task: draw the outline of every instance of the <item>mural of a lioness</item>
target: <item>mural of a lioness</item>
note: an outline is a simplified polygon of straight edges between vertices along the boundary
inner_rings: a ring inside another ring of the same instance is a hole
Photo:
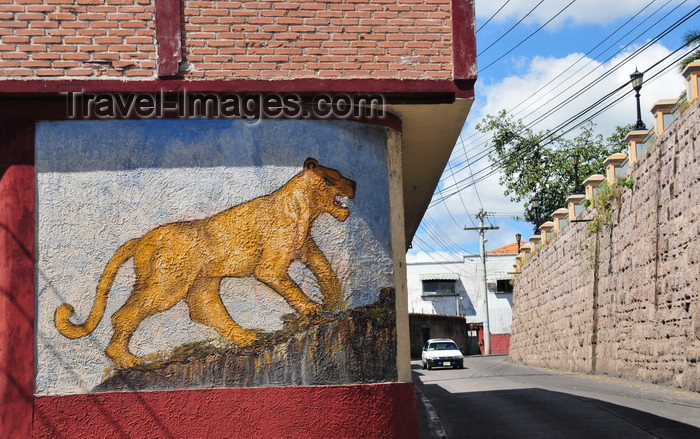
[[[219,288],[223,277],[254,277],[278,293],[297,311],[306,315],[318,314],[323,310],[338,311],[344,302],[338,277],[311,236],[311,226],[320,215],[328,213],[341,222],[346,220],[349,214],[347,199],[355,196],[356,182],[345,177],[337,170],[321,166],[316,159],[307,158],[301,171],[275,192],[233,207],[205,219],[164,224],[155,228],[140,238],[132,239],[120,247],[109,261],[98,283],[94,305],[85,323],[78,325],[69,322],[74,310],[70,304],[63,304],[56,309],[54,319],[56,328],[67,338],[78,338],[91,333],[98,325],[105,311],[108,294],[119,268],[130,258],[134,258],[135,281],[132,292],[124,305],[112,315],[113,335],[105,352],[121,370],[139,364],[139,359],[129,351],[129,341],[140,323],[147,317],[169,309],[184,298],[192,320],[213,327],[223,336],[240,346],[251,345],[257,336],[234,322],[221,300]],[[322,298],[322,305],[310,300],[287,273],[290,264],[297,260],[305,264],[317,278]]]

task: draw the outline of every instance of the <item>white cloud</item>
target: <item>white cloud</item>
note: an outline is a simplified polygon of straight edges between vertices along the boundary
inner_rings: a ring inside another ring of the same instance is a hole
[[[582,1],[578,0],[569,7],[548,26],[560,27],[567,22],[575,25],[590,24],[606,25],[617,19],[630,16],[636,13],[650,2],[641,0],[586,0]],[[506,6],[495,16],[492,23],[501,23],[514,20],[519,20],[527,14],[539,1],[535,0],[510,0]],[[533,11],[524,22],[530,24],[540,25],[546,22],[569,4],[571,0],[546,0]],[[485,20],[492,16],[506,1],[476,0],[476,11],[478,19]],[[673,0],[668,6],[682,3],[682,0]],[[656,6],[652,5],[651,10],[656,10]]]
[[[641,71],[647,70],[658,61],[670,54],[670,50],[657,43],[640,54],[625,61],[634,48],[630,48],[604,64],[585,58],[559,78],[554,78],[581,58],[582,54],[571,54],[564,58],[544,57],[535,57],[520,74],[509,76],[497,82],[480,86],[477,84],[475,105],[469,117],[465,134],[469,136],[480,119],[487,114],[494,114],[503,108],[527,123],[533,121],[559,103],[570,102],[535,126],[535,130],[551,129],[578,113],[619,87],[624,87],[617,96],[626,95],[620,102],[595,119],[599,131],[605,135],[613,132],[616,126],[635,122],[636,118],[634,94],[630,86],[625,86],[631,73],[637,68]],[[661,99],[675,97],[684,89],[684,83],[675,66],[654,79],[650,78],[670,62],[672,58],[647,73],[641,95],[642,118],[649,126],[652,121],[649,110],[654,103]],[[622,66],[577,98],[571,99],[576,92],[621,62]],[[530,99],[531,94],[544,87],[534,98]]]
[[[634,49],[630,48],[607,63],[584,59],[566,73],[564,78],[588,63],[585,68],[562,85],[558,85],[561,78],[540,92],[541,100],[529,107],[520,104],[528,99],[532,93],[544,86],[562,71],[581,58],[582,54],[571,54],[563,58],[537,57],[525,61],[519,72],[489,84],[477,83],[476,98],[463,132],[466,145],[456,144],[450,163],[455,169],[444,171],[441,181],[442,194],[437,191],[434,200],[454,192],[455,186],[466,189],[429,209],[428,214],[432,224],[429,235],[420,230],[418,235],[434,250],[441,250],[445,241],[477,253],[478,233],[464,231],[463,227],[472,225],[466,213],[474,214],[483,206],[487,212],[522,212],[522,205],[509,201],[498,182],[498,173],[470,188],[470,175],[478,172],[490,163],[486,158],[472,163],[471,169],[465,165],[465,151],[472,160],[484,152],[486,137],[475,131],[476,124],[487,114],[495,114],[502,109],[508,110],[526,121],[531,121],[558,102],[570,100],[572,94],[623,60]],[[546,130],[558,125],[618,87],[624,86],[620,94],[625,96],[619,103],[594,119],[598,131],[606,137],[618,126],[636,122],[636,110],[634,94],[630,85],[625,86],[635,68],[645,71],[671,51],[658,43],[635,57],[628,60],[618,69],[581,96],[535,126],[534,130]],[[641,95],[642,118],[649,129],[654,125],[649,109],[658,100],[677,97],[684,88],[684,83],[675,66],[653,80],[648,79],[660,69],[656,68],[647,73]],[[509,221],[508,227],[490,234],[491,245],[513,243],[512,237],[517,231]],[[416,250],[432,251],[415,241]],[[520,233],[527,237],[531,230]],[[660,65],[667,66],[671,59]]]

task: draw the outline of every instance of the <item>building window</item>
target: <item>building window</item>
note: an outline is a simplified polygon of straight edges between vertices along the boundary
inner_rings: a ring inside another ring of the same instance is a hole
[[[496,289],[496,293],[501,293],[499,294],[507,293],[511,293],[513,292],[513,288],[512,281],[509,279],[498,279],[497,282]]]
[[[448,295],[456,295],[455,288],[456,280],[422,280],[423,292],[423,296]]]

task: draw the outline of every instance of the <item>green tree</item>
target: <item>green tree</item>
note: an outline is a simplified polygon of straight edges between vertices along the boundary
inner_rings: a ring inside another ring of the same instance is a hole
[[[683,43],[690,49],[694,49],[688,57],[684,58],[681,62],[680,70],[682,71],[687,65],[696,60],[700,58],[700,28],[696,28],[688,31],[684,34],[683,39]]]
[[[574,193],[575,179],[575,170],[571,158],[575,155],[579,156],[578,172],[579,180],[579,192],[583,191],[581,182],[590,175],[604,172],[603,163],[607,157],[626,148],[625,137],[632,126],[620,127],[608,138],[595,133],[595,126],[591,121],[582,126],[578,135],[570,139],[551,135],[547,132],[534,132],[519,120],[512,118],[504,110],[495,115],[487,115],[477,126],[477,131],[493,134],[489,156],[494,166],[498,166],[502,171],[500,182],[505,188],[504,192],[513,202],[524,202],[524,220],[533,223],[535,230],[543,223],[549,220],[553,211],[566,206],[566,198]],[[531,199],[539,199],[539,206],[533,207]]]

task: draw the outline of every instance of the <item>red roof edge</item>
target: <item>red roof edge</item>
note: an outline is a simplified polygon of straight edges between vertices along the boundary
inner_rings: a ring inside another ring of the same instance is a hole
[[[517,242],[515,243],[509,244],[491,251],[486,253],[489,255],[506,254],[512,254],[514,255],[518,253],[518,244]]]

